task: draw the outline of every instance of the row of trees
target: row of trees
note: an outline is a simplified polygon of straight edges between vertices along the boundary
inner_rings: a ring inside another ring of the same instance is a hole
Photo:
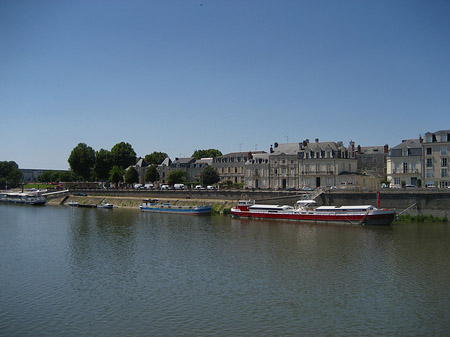
[[[85,180],[95,179],[103,181],[111,180],[110,177],[115,174],[136,163],[136,154],[132,147],[129,143],[122,142],[113,146],[110,151],[102,149],[96,152],[93,148],[84,143],[79,143],[72,151],[68,159],[71,170]]]
[[[139,181],[139,175],[137,171],[134,167],[129,167],[135,165],[137,161],[136,153],[133,148],[129,143],[122,142],[113,146],[110,151],[103,149],[96,151],[91,147],[84,143],[80,143],[72,150],[68,160],[71,170],[77,175],[86,180],[110,181],[116,183],[124,181],[130,184],[135,183]],[[146,182],[154,182],[159,180],[159,174],[157,170],[157,165],[161,164],[168,156],[165,152],[155,152],[145,156],[144,159],[148,166],[144,178]],[[213,184],[219,181],[219,177],[215,169],[206,167],[208,168],[202,173],[201,180],[204,184]],[[186,172],[182,171],[175,171],[168,175],[169,184],[186,183],[188,178]],[[192,156],[197,159],[208,157],[214,157],[222,155],[221,151],[214,149],[196,150]]]

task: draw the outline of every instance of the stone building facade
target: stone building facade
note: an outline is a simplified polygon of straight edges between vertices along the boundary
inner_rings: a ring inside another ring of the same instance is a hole
[[[387,159],[387,181],[389,182],[391,187],[400,187],[403,185],[419,186],[419,181],[422,177],[422,146],[421,139],[410,139],[408,140],[403,140],[402,143],[390,149]]]
[[[263,151],[257,151],[253,152],[238,152],[230,153],[217,157],[213,158],[212,165],[217,171],[220,177],[220,183],[243,184],[244,186],[245,180],[245,164],[247,160],[251,159],[252,155],[256,155],[261,154],[266,152]]]
[[[260,153],[251,156],[245,163],[244,167],[245,171],[245,176],[244,180],[245,182],[245,186],[251,189],[267,189],[270,187],[269,166],[269,154],[265,153]]]
[[[450,130],[441,130],[443,131],[431,132],[426,132],[423,140],[422,147],[424,182],[425,186],[434,186],[442,188],[447,188],[450,184],[449,168],[450,154]]]
[[[341,187],[353,187],[357,184],[354,178],[358,172],[357,167],[357,162],[354,142],[350,142],[349,146],[345,147],[343,142],[321,142],[317,139],[313,144],[306,141],[302,143],[302,149],[299,153],[299,168],[301,176],[300,185],[314,188],[321,187],[330,187],[334,186]]]

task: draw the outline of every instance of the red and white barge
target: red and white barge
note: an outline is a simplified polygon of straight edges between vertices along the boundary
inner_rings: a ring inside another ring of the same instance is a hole
[[[395,209],[379,209],[371,205],[349,206],[325,206],[315,207],[315,200],[299,200],[294,207],[286,205],[271,205],[255,204],[254,200],[241,200],[236,207],[231,209],[231,213],[236,217],[295,220],[307,223],[327,223],[340,224],[363,225],[390,225],[395,217]]]

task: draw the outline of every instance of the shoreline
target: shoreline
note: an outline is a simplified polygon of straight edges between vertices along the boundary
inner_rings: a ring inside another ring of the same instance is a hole
[[[70,202],[77,202],[83,205],[98,205],[104,200],[105,200],[114,205],[114,208],[123,208],[140,210],[139,205],[143,202],[143,198],[120,196],[78,196],[70,195],[68,196],[64,196],[47,199],[47,205],[58,206],[66,206]],[[224,209],[231,208],[235,203],[235,201],[229,200],[205,199],[191,199],[169,198],[159,198],[157,199],[163,202],[169,202],[174,205],[186,205],[190,206],[212,204],[214,213],[223,215]]]

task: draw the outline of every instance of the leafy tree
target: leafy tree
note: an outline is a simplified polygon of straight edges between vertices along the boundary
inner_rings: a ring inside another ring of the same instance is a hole
[[[95,161],[94,171],[97,178],[99,180],[105,181],[108,180],[109,174],[111,170],[112,166],[112,156],[110,151],[104,149],[100,149],[100,150],[96,152]]]
[[[169,156],[165,153],[161,152],[156,152],[156,151],[152,153],[147,155],[146,155],[144,159],[147,164],[150,165],[158,165],[165,161],[163,160]]]
[[[139,182],[139,175],[135,167],[130,167],[125,173],[124,180],[125,178],[125,183],[129,184],[133,184]]]
[[[0,164],[0,188],[5,188],[6,186],[11,187],[17,187],[22,179],[23,176],[17,165],[18,164],[13,161],[1,161]]]
[[[146,170],[145,172],[144,179],[147,182],[152,182],[152,183],[159,180],[160,178],[160,176],[157,170],[155,165],[150,165]]]
[[[113,146],[111,150],[112,164],[124,169],[132,165],[136,165],[136,154],[132,147],[129,143],[122,142]]]
[[[203,170],[201,174],[201,180],[204,185],[212,185],[220,181],[220,177],[216,169],[211,166],[207,165]]]
[[[68,161],[72,171],[81,176],[84,180],[88,180],[90,176],[95,163],[95,151],[89,146],[84,143],[79,143],[72,151],[69,157]]]
[[[123,181],[123,176],[124,174],[123,169],[116,165],[115,167],[114,165],[110,172],[109,177],[109,181],[110,181],[117,184],[118,183]]]
[[[177,170],[170,173],[169,174],[167,179],[170,185],[176,184],[184,183],[187,181],[188,177],[187,173],[185,171],[179,170]]]
[[[222,156],[222,152],[216,149],[209,149],[207,150],[197,150],[193,153],[192,157],[193,157],[198,160],[199,159],[204,158],[208,158]]]

